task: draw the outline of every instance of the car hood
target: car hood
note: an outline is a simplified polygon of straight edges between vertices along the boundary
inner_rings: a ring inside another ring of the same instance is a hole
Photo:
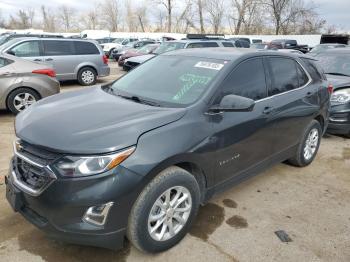
[[[328,74],[326,74],[327,78],[327,79],[333,86],[335,90],[344,87],[350,87],[350,77],[346,76],[340,76]]]
[[[99,87],[83,89],[82,90],[64,93],[46,98],[36,103],[21,113],[16,117],[15,126],[17,136],[21,139],[34,145],[40,146],[52,151],[75,154],[92,154],[112,152],[129,146],[137,144],[138,138],[144,133],[178,120],[186,113],[186,109],[182,108],[167,108],[150,106],[138,103],[115,96],[104,91]]]
[[[128,61],[133,62],[139,63],[139,64],[143,63],[148,60],[154,57],[156,55],[152,54],[146,54],[148,55],[144,55],[133,57],[128,59]]]

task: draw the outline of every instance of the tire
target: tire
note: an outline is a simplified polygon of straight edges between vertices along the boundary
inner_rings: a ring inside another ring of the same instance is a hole
[[[187,171],[178,167],[169,167],[156,176],[143,190],[134,204],[129,217],[127,233],[127,237],[135,247],[144,252],[148,252],[152,253],[164,251],[176,245],[187,233],[197,213],[200,202],[200,191],[199,186],[195,178]],[[182,201],[178,209],[172,207],[176,206],[176,202],[171,203],[179,192],[179,199],[186,195],[189,197]],[[167,203],[166,198],[167,192],[171,192],[169,196],[171,205],[168,208],[164,205],[157,205],[157,203]],[[170,221],[173,226],[174,233],[171,234],[168,226]],[[151,221],[151,213],[155,219],[158,215],[158,220]],[[161,230],[165,227],[163,238],[161,238]],[[154,234],[151,233],[152,227],[155,229]],[[183,220],[181,225],[179,215]],[[161,223],[161,219],[165,219],[164,223]],[[158,228],[157,223],[160,225]],[[179,209],[183,210],[180,212]]]
[[[317,154],[319,148],[322,135],[322,129],[320,123],[316,120],[312,120],[308,126],[306,127],[304,132],[300,143],[297,149],[296,153],[294,157],[288,160],[289,163],[295,166],[299,167],[303,167],[309,165],[313,161]]]
[[[92,85],[96,84],[97,79],[97,75],[96,70],[90,67],[84,67],[80,69],[78,73],[78,80],[79,84],[85,86]]]
[[[7,106],[10,111],[15,114],[19,113],[37,101],[41,98],[39,94],[35,91],[29,88],[23,87],[16,89],[9,94],[6,101],[7,101]]]

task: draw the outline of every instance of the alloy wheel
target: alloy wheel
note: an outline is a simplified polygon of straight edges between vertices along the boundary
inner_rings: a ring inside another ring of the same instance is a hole
[[[94,82],[95,78],[95,76],[93,72],[89,70],[85,70],[84,72],[83,70],[81,77],[82,81],[86,84],[90,84]]]
[[[317,148],[319,141],[319,132],[316,128],[312,128],[314,129],[311,129],[308,135],[307,139],[305,143],[304,150],[304,157],[306,161],[310,160],[314,155],[317,149]]]
[[[27,108],[31,105],[36,102],[36,99],[32,94],[28,93],[20,93],[16,95],[13,100],[13,104],[16,110],[20,112],[21,111]]]
[[[159,241],[165,241],[170,239],[177,235],[186,224],[191,212],[192,208],[192,200],[190,192],[184,187],[180,186],[176,186],[169,189],[160,195],[153,205],[148,218],[148,231],[150,235],[154,240]]]

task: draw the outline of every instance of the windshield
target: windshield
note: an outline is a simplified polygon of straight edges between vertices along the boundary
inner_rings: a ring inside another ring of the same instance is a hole
[[[337,74],[346,75],[350,76],[350,54],[342,53],[337,54],[331,53],[328,54],[324,53],[317,56],[318,62],[321,66],[326,74]]]
[[[15,43],[19,42],[21,39],[19,38],[16,38],[12,39],[6,42],[2,45],[0,47],[0,52],[1,52],[11,46]]]
[[[0,45],[4,44],[6,41],[8,37],[8,35],[2,35],[4,36],[0,36]]]
[[[208,89],[213,80],[220,72],[225,65],[225,61],[204,58],[175,56],[157,56],[133,70],[112,84],[111,88],[114,94],[119,95],[136,96],[161,105],[173,107],[182,107],[193,103],[200,98],[203,93]]]
[[[184,48],[185,47],[185,43],[175,42],[164,42],[166,43],[162,43],[154,52],[156,54],[161,54],[166,52],[175,50]]]
[[[155,49],[158,45],[154,45],[150,44],[151,45],[146,45],[137,50],[137,53],[146,54],[150,53],[151,51]]]
[[[121,44],[122,43],[124,39],[122,38],[118,38],[114,40],[113,43],[117,43]]]

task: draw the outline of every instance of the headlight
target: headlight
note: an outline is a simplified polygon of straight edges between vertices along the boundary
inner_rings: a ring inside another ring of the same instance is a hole
[[[333,102],[341,104],[344,104],[350,102],[350,88],[346,88],[348,89],[342,89],[338,91],[336,91],[332,94],[331,99],[330,101]]]
[[[55,165],[61,175],[68,177],[76,177],[89,176],[105,172],[112,169],[121,163],[134,152],[135,148],[136,147],[132,147],[125,150],[115,153],[109,155],[93,156],[80,156],[82,157],[74,156],[66,156],[60,159]]]

